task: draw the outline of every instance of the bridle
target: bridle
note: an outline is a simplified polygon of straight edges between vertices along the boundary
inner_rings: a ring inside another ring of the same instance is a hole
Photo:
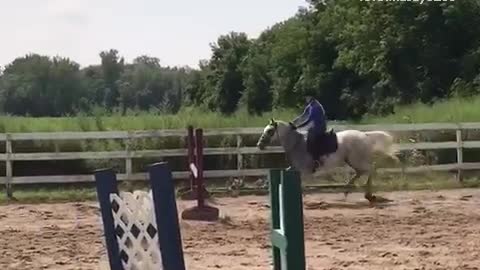
[[[282,138],[280,133],[278,131],[278,126],[277,122],[272,122],[271,125],[273,126],[274,130],[274,131],[273,135],[269,136],[270,140],[273,136],[277,135],[280,142],[282,142]],[[297,130],[297,128],[292,122],[288,122],[289,125],[292,130]],[[262,134],[262,135],[260,139],[261,142],[264,142],[265,138],[265,134]],[[299,142],[297,141],[292,147],[292,148],[296,147],[296,146]],[[290,149],[286,149],[284,150],[288,150]]]

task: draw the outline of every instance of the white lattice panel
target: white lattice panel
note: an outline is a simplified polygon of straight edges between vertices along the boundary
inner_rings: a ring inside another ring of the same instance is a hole
[[[112,205],[112,211],[114,219],[119,249],[124,269],[129,270],[153,270],[162,269],[161,256],[158,241],[157,225],[155,217],[153,201],[151,192],[135,191],[133,193],[125,192],[120,192],[119,195],[111,193],[110,198]]]

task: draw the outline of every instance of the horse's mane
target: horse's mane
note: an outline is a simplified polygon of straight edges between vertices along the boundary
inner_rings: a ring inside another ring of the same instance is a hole
[[[297,130],[297,129],[293,124],[292,122],[289,122],[281,120],[277,120],[274,122],[280,123],[285,126],[289,126],[292,127],[293,130]]]
[[[293,147],[303,140],[305,140],[303,134],[300,133],[298,129],[294,126],[292,122],[288,122],[280,120],[276,120],[277,123],[287,128],[289,128],[287,131],[288,135],[289,134],[293,137],[293,141],[290,137],[288,142],[285,142],[287,147],[291,146]]]

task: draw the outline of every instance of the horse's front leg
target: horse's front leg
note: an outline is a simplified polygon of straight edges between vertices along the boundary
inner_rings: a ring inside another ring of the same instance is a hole
[[[307,183],[311,183],[313,182],[315,178],[314,174],[313,174],[309,172],[303,172],[302,175],[301,179],[302,181],[302,194],[304,199],[306,195],[305,189],[306,191],[306,185]]]
[[[370,203],[371,204],[375,202],[377,197],[372,194],[372,179],[375,174],[376,174],[375,165],[374,163],[372,166],[372,168],[369,172],[369,173],[365,188],[365,199],[367,199]]]
[[[370,173],[367,180],[365,188],[365,193],[364,197],[372,204],[376,201],[376,196],[372,194],[372,173]]]
[[[345,200],[349,194],[349,192],[350,194],[353,186],[354,186],[355,182],[362,174],[360,172],[356,171],[354,176],[348,180],[345,186],[345,190],[344,192]]]

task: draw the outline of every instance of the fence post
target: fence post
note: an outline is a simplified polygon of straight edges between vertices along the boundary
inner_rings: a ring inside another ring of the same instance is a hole
[[[12,185],[13,171],[13,166],[11,158],[12,152],[12,143],[11,134],[7,133],[6,136],[6,194],[8,199],[12,199],[13,197]]]
[[[131,153],[132,141],[132,136],[130,131],[128,131],[127,136],[127,137],[124,142],[125,142],[126,159],[125,160],[125,168],[126,180],[130,180],[131,176],[133,172],[132,165],[132,157]]]
[[[463,150],[462,131],[460,126],[456,131],[457,152],[457,180],[461,182],[463,181],[463,175],[462,171],[463,161]]]
[[[243,168],[243,156],[241,151],[242,141],[242,137],[241,135],[237,135],[236,137],[237,143],[237,169],[239,173]]]

